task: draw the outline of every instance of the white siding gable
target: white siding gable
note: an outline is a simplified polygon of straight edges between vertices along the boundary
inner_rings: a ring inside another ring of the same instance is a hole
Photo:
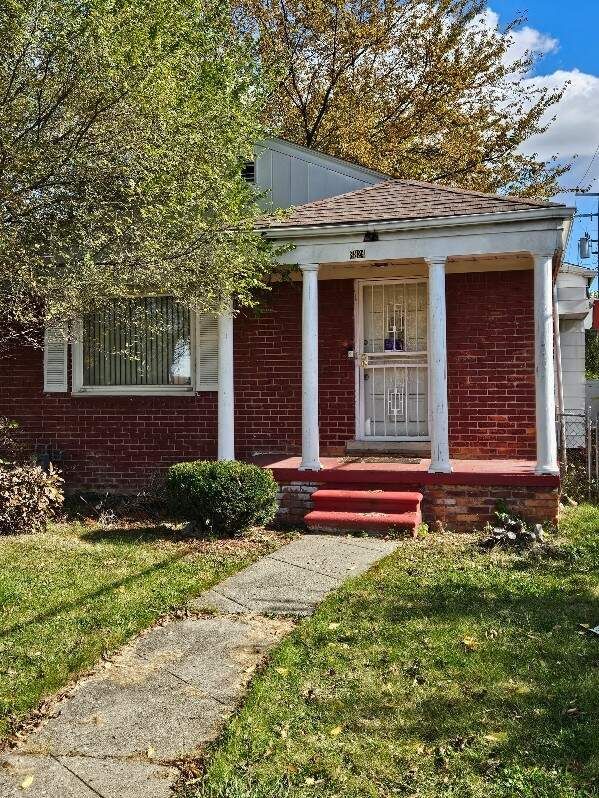
[[[389,178],[382,174],[311,150],[279,139],[269,139],[256,147],[255,185],[269,194],[263,204],[266,209],[288,208],[321,199],[339,195],[379,183]]]

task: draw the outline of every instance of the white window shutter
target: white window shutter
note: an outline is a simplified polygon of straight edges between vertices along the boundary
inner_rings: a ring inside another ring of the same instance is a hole
[[[197,374],[196,385],[198,391],[218,391],[218,320],[216,316],[205,314],[198,314],[197,319]]]
[[[68,388],[67,377],[67,363],[68,341],[66,325],[61,324],[53,326],[46,327],[44,337],[44,392],[67,392]]]

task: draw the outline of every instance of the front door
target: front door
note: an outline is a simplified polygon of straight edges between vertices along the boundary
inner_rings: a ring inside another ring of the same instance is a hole
[[[357,281],[356,377],[357,381],[357,438],[362,440],[395,441],[420,441],[428,439],[428,304],[426,280],[417,279]]]

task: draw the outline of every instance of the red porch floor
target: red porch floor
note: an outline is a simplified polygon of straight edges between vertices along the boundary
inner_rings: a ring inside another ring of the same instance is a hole
[[[535,474],[535,462],[527,460],[452,460],[452,474],[428,474],[429,459],[423,459],[417,464],[390,462],[379,463],[365,462],[347,462],[345,458],[321,457],[322,471],[316,472],[299,470],[300,456],[260,455],[252,462],[271,469],[277,481],[284,482],[292,481],[361,484],[369,483],[403,485],[439,485],[520,486],[546,488],[557,488],[560,483],[559,476]]]

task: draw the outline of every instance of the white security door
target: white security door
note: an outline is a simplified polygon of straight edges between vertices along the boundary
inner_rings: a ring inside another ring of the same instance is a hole
[[[407,280],[359,281],[357,288],[357,316],[356,359],[358,391],[358,412],[357,435],[359,439],[409,441],[428,439],[428,367],[427,282],[423,280]]]

